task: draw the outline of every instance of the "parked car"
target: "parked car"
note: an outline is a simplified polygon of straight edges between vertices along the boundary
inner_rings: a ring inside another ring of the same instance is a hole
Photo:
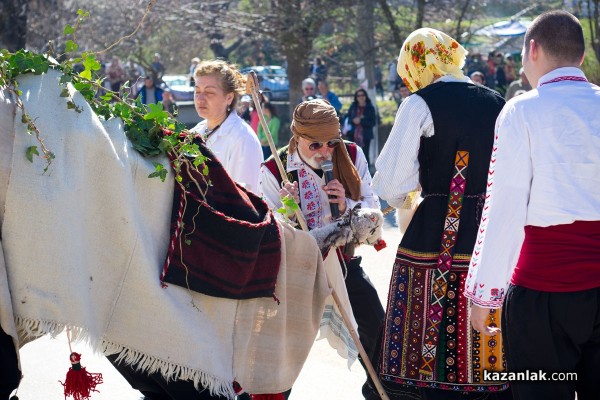
[[[183,75],[164,75],[162,79],[164,83],[171,91],[176,102],[183,101],[194,101],[194,87],[189,85],[189,81],[187,76]]]
[[[246,74],[253,70],[255,71],[258,77],[260,88],[263,92],[270,100],[281,101],[289,101],[289,81],[287,75],[286,69],[280,66],[272,65],[266,66],[254,66],[241,68],[240,71],[244,74]]]

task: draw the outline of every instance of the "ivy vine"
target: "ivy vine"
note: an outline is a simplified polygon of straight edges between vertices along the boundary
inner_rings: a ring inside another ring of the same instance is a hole
[[[84,22],[90,16],[89,12],[78,10],[75,24],[65,26],[63,33],[68,39],[65,44],[65,53],[54,57],[52,46],[47,54],[41,54],[22,49],[12,53],[5,49],[0,50],[0,88],[13,93],[16,97],[16,103],[22,112],[21,122],[27,126],[28,133],[35,136],[39,146],[31,146],[26,149],[26,157],[30,161],[39,156],[47,161],[45,173],[56,156],[44,144],[43,136],[26,110],[22,101],[17,79],[19,76],[30,73],[40,75],[51,69],[61,72],[60,83],[63,87],[60,96],[67,98],[67,108],[77,112],[82,112],[82,108],[73,101],[69,89],[69,84],[80,93],[99,117],[105,119],[119,118],[123,121],[126,135],[136,150],[147,157],[165,154],[170,156],[177,182],[181,182],[180,170],[183,163],[189,163],[196,169],[203,167],[201,171],[204,176],[209,175],[205,163],[206,159],[185,126],[164,110],[162,104],[142,104],[140,99],[130,99],[123,95],[131,89],[126,83],[119,92],[109,91],[102,86],[102,80],[96,73],[102,66],[95,56],[105,52],[83,52],[78,54],[77,33]],[[148,177],[157,177],[164,181],[170,169],[159,163],[154,163],[155,169]],[[134,32],[138,30],[155,0],[149,3],[147,11]],[[114,47],[113,43],[107,50]],[[57,59],[65,60],[60,63]],[[100,91],[106,94],[99,95]]]

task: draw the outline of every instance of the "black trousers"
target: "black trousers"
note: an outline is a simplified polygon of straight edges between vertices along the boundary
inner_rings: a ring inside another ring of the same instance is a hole
[[[502,323],[502,330],[507,359],[508,370],[512,372],[539,371],[547,372],[547,377],[551,379],[551,373],[577,373],[577,380],[551,381],[520,381],[510,382],[516,400],[570,400],[575,398],[576,391],[578,400],[600,399],[600,380],[597,376],[600,372],[600,288],[569,293],[542,292],[511,285],[506,294],[503,310]]]
[[[21,377],[21,372],[18,367],[17,353],[11,336],[4,332],[0,325],[0,400],[7,400],[12,392],[18,387]]]
[[[380,327],[386,315],[375,288],[361,266],[362,257],[354,257],[348,262],[346,262],[347,274],[345,282],[354,317],[357,323],[361,343],[369,355],[375,347]],[[374,357],[370,357],[372,362]]]
[[[160,373],[149,374],[136,371],[134,367],[116,362],[117,355],[111,355],[106,357],[134,389],[138,390],[144,395],[146,400],[226,400],[227,397],[214,396],[210,395],[209,390],[200,386],[198,391],[194,386],[193,382],[180,380],[167,382]]]

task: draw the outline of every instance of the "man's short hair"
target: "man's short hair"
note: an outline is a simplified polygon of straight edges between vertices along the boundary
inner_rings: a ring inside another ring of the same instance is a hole
[[[529,27],[525,35],[525,52],[528,53],[530,40],[532,39],[543,48],[545,52],[550,58],[561,61],[576,63],[580,62],[585,50],[585,41],[582,28],[578,19],[570,13],[560,10],[555,10],[544,13],[537,17]]]

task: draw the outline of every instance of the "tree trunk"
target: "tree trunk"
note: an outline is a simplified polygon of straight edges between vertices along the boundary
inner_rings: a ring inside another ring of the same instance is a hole
[[[458,41],[460,42],[462,33],[461,30],[461,26],[466,14],[470,4],[470,0],[465,0],[464,6],[461,9],[460,15],[457,19],[455,33],[454,38]]]
[[[366,89],[373,105],[377,111],[376,101],[374,59],[375,55],[374,24],[374,9],[372,0],[360,0],[358,4],[357,23],[358,32],[362,32],[358,37],[361,53],[358,57],[363,60],[367,85]],[[377,125],[373,129],[374,138],[370,147],[368,158],[373,164],[378,155],[378,136]]]
[[[595,54],[597,60],[600,61],[600,39],[599,35],[600,27],[600,0],[594,0],[594,12],[593,16],[594,26],[592,30],[592,46],[594,50]],[[589,17],[591,22],[592,17],[590,13]],[[588,0],[588,2],[592,0]]]
[[[417,3],[417,12],[415,24],[415,30],[423,27],[424,16],[425,10],[425,6],[426,0],[418,0]]]
[[[387,1],[388,0],[377,0],[383,12],[385,18],[390,28],[395,46],[396,46],[396,54],[399,54],[401,47],[403,43],[403,39],[398,26],[395,21],[394,17]]]
[[[27,20],[28,3],[27,0],[3,0],[0,6],[0,48],[6,48],[12,52],[25,48],[26,44]]]
[[[283,52],[287,61],[287,72],[289,83],[290,120],[291,121],[294,109],[303,95],[301,86],[302,82],[308,75],[308,62],[312,46],[312,40],[307,43],[306,42],[298,43],[294,46],[284,46]]]

